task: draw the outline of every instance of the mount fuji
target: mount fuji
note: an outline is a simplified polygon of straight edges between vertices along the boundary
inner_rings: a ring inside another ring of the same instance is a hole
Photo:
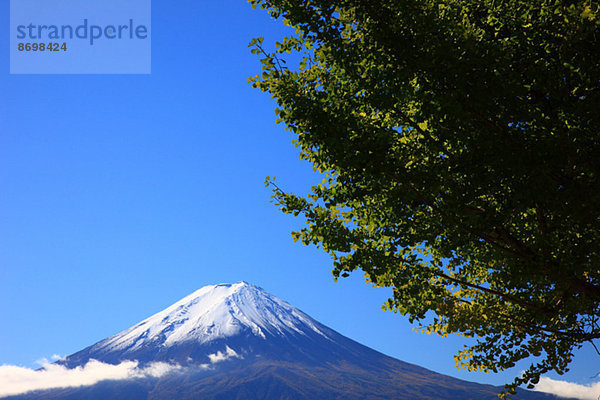
[[[104,380],[92,385],[37,391],[6,398],[13,400],[93,400],[97,399],[134,400],[200,399],[204,400],[229,399],[316,399],[369,399],[378,400],[397,399],[496,400],[501,388],[459,380],[387,356],[347,338],[313,319],[305,313],[256,286],[243,282],[233,284],[222,284],[203,287],[164,310],[119,333],[58,361],[58,365],[72,370],[96,361],[114,365],[135,360],[141,369],[158,365],[170,368],[168,373],[150,374],[117,380]],[[558,399],[554,396],[522,390],[513,398],[524,400]]]

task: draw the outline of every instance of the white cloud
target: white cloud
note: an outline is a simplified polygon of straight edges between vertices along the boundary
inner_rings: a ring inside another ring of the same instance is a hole
[[[565,381],[555,380],[545,377],[541,377],[539,382],[534,389],[536,391],[554,394],[559,396],[584,400],[596,400],[600,399],[600,382],[587,385],[582,385]]]
[[[226,346],[225,353],[221,352],[222,351],[217,351],[217,353],[211,354],[208,355],[209,359],[212,364],[220,362],[226,360],[230,358],[241,358],[235,351],[228,346]]]
[[[37,370],[9,365],[0,365],[0,397],[19,394],[37,390],[85,386],[93,385],[104,380],[120,380],[149,377],[158,378],[176,370],[181,370],[182,366],[161,362],[154,362],[140,368],[137,361],[124,361],[117,365],[108,364],[92,359],[82,366],[69,369],[64,366],[52,363],[44,358],[35,362],[42,365],[43,369]],[[212,365],[232,358],[243,358],[236,352],[226,345],[226,350],[207,355],[211,364],[199,364],[194,368],[203,369],[212,369]],[[58,355],[52,355],[51,360],[59,360],[65,358]],[[187,361],[192,361],[190,357]]]
[[[37,390],[83,386],[92,385],[104,380],[118,380],[148,377],[160,377],[172,371],[179,370],[182,366],[159,362],[155,362],[139,369],[137,361],[124,361],[117,365],[107,364],[91,359],[85,366],[70,369],[61,365],[45,363],[43,369],[37,370],[22,367],[7,365],[0,366],[0,397],[24,393]]]

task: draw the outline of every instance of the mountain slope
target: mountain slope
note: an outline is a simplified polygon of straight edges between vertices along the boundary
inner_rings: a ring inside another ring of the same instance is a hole
[[[142,366],[161,361],[183,366],[174,372],[158,378],[137,378],[124,381],[105,381],[89,387],[48,390],[10,398],[19,400],[82,399],[128,399],[133,400],[200,399],[399,399],[496,400],[499,388],[467,382],[440,374],[389,357],[345,337],[321,324],[296,308],[253,285],[242,282],[205,287],[134,326],[68,357],[60,363],[70,368],[81,366],[92,359],[114,364],[127,360],[138,360]],[[548,395],[523,391],[515,399],[531,400],[556,399]]]
[[[256,348],[260,348],[262,355],[273,353],[291,360],[295,357],[315,358],[314,350],[323,347],[328,348],[339,334],[316,321],[301,311],[258,287],[244,282],[206,286],[132,327],[68,357],[62,362],[71,367],[81,365],[90,359],[113,363],[134,359],[142,362],[161,361],[177,362],[182,365],[211,362],[210,355],[226,351],[226,347],[254,353]],[[293,349],[294,355],[288,354]]]
[[[262,289],[244,282],[240,282],[232,285],[224,284],[204,287],[181,300],[163,311],[156,314],[127,330],[103,341],[94,346],[95,351],[117,351],[126,354],[146,346],[169,346],[192,341],[200,344],[240,334],[243,330],[249,330],[254,335],[265,339],[266,335],[283,336],[289,333],[303,334],[308,331],[324,335],[317,327],[318,323],[297,309],[269,294]]]

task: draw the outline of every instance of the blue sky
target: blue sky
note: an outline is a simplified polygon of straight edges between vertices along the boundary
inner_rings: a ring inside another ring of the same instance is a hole
[[[301,161],[291,142],[292,136],[274,123],[274,102],[245,81],[260,70],[259,60],[246,47],[252,37],[264,36],[266,45],[282,37],[283,26],[241,0],[168,2],[155,0],[152,4],[152,73],[148,75],[9,75],[8,28],[0,32],[0,260],[0,363],[33,366],[36,360],[56,354],[67,355],[130,326],[207,284],[247,280],[286,300],[342,334],[389,355],[459,378],[501,385],[520,368],[504,374],[488,375],[456,371],[452,357],[464,342],[458,338],[442,338],[415,333],[404,318],[380,309],[390,291],[368,287],[360,273],[334,284],[329,257],[317,249],[293,243],[289,232],[303,222],[282,214],[270,203],[270,193],[263,183],[266,175],[276,176],[280,187],[303,194],[316,179],[309,164]],[[590,378],[600,371],[600,357],[588,347],[577,353],[571,372],[561,378],[586,384],[596,381]],[[8,0],[0,5],[0,26],[9,27]]]

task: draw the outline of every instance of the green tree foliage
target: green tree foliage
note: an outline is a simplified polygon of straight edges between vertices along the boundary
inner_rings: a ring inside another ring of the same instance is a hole
[[[294,133],[302,156],[325,178],[305,197],[287,193],[273,184],[276,201],[283,212],[306,217],[306,226],[292,236],[303,243],[319,245],[332,256],[335,278],[361,268],[370,284],[393,288],[393,295],[384,307],[407,316],[427,331],[443,335],[454,333],[477,339],[473,346],[457,353],[457,366],[471,370],[496,371],[513,367],[518,360],[531,359],[531,366],[507,388],[538,383],[539,375],[551,371],[566,372],[574,350],[600,337],[598,321],[600,299],[600,13],[596,1],[513,0],[249,0],[296,30],[267,52],[261,39],[252,40],[253,53],[262,54],[263,73],[249,81],[276,99],[278,120]]]

